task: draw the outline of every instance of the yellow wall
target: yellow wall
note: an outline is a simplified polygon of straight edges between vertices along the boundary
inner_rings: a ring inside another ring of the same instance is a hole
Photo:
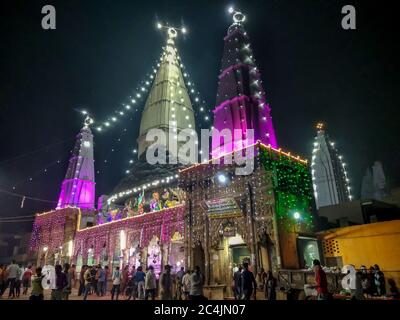
[[[386,280],[391,278],[395,281],[397,286],[400,287],[400,220],[393,221],[381,222],[377,223],[360,225],[325,231],[318,234],[323,244],[325,257],[342,257],[343,265],[352,264],[357,268],[364,264],[367,268],[377,263],[385,275]],[[329,243],[334,246],[334,252],[327,252],[326,248]]]

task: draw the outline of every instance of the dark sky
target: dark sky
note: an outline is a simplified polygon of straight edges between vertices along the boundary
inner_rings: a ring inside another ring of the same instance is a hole
[[[353,188],[358,196],[362,176],[368,166],[378,159],[382,161],[391,185],[400,186],[399,107],[399,85],[398,68],[399,50],[395,27],[395,10],[390,1],[280,0],[250,1],[181,0],[177,1],[87,1],[5,1],[1,3],[0,34],[0,189],[43,199],[57,201],[60,184],[66,171],[68,155],[73,146],[75,136],[82,126],[82,116],[75,110],[84,108],[90,111],[96,119],[104,119],[131,94],[159,56],[164,39],[155,27],[156,18],[177,25],[183,20],[190,34],[177,42],[184,63],[210,108],[214,107],[217,80],[224,38],[231,19],[227,12],[228,5],[233,4],[248,15],[246,26],[272,109],[272,114],[279,144],[282,148],[306,157],[310,157],[316,122],[321,120],[327,123],[329,133],[347,162]],[[95,135],[95,149],[96,169],[101,172],[96,178],[98,195],[111,192],[123,175],[136,140],[140,116],[135,114],[132,121],[127,120],[108,132]],[[26,200],[24,209],[20,209],[20,199],[0,192],[0,216],[26,215],[52,208],[53,204]],[[46,4],[55,5],[57,12],[57,30],[47,32],[41,28],[41,7]],[[355,5],[357,12],[357,30],[347,31],[341,28],[341,7],[346,4]],[[23,227],[12,225],[15,230]]]

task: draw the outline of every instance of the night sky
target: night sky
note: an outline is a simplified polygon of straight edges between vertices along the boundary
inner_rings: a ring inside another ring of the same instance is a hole
[[[83,117],[77,110],[87,109],[95,119],[102,120],[113,112],[133,92],[160,54],[164,39],[161,32],[154,27],[157,20],[179,26],[183,20],[190,33],[177,41],[178,50],[193,80],[210,108],[214,107],[224,37],[231,22],[227,9],[231,3],[247,15],[246,27],[272,110],[272,115],[279,145],[284,149],[308,158],[311,153],[316,121],[327,122],[327,130],[347,163],[352,187],[358,197],[362,177],[367,167],[377,160],[382,160],[391,187],[400,186],[399,94],[398,60],[399,56],[398,37],[394,26],[396,9],[390,2],[317,0],[214,1],[150,1],[14,1],[1,2],[0,32],[0,216],[22,216],[51,209],[56,204],[26,200],[24,208],[20,209],[21,199],[3,192],[7,191],[56,202],[75,137],[82,126]],[[95,135],[95,147],[97,195],[110,193],[125,173],[138,133],[140,114],[135,113],[131,122],[128,118],[113,129]],[[346,31],[341,28],[341,7],[347,4],[355,5],[357,12],[357,30]],[[41,29],[41,7],[46,4],[55,5],[57,12],[57,29],[49,31]],[[0,224],[0,230],[30,230],[31,222],[21,224]]]

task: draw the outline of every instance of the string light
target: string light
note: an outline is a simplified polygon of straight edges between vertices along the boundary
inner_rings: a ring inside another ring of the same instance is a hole
[[[343,162],[343,156],[338,154],[337,150],[334,142],[329,141],[328,137],[325,136],[324,131],[324,124],[319,122],[316,126],[317,131],[318,129],[318,134],[315,138],[316,142],[313,143],[314,147],[312,151],[312,159],[311,168],[315,167],[316,163],[315,162],[317,158],[318,152],[323,152],[324,147],[325,143],[327,148],[330,155],[329,158],[333,162],[336,156],[341,166],[342,173],[339,172],[337,179],[342,179],[341,176],[344,175],[345,192],[347,192],[348,200],[352,200],[352,196],[350,192],[351,189],[348,184],[350,181],[348,178],[346,168],[346,163]],[[318,185],[314,183],[313,185],[314,195],[318,201]],[[316,179],[316,170],[312,169],[311,172],[312,176],[312,180],[315,181]],[[320,142],[317,141],[323,138],[324,143],[320,141]]]

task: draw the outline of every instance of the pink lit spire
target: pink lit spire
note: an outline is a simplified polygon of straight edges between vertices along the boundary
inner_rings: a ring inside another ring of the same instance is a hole
[[[255,63],[250,44],[249,38],[243,26],[246,17],[243,13],[232,10],[233,18],[234,23],[229,27],[227,36],[224,39],[224,47],[221,72],[219,78],[216,105],[214,111],[214,128],[221,132],[224,129],[230,129],[232,133],[232,141],[227,138],[223,138],[213,135],[212,144],[212,155],[217,156],[222,153],[241,149],[246,146],[252,143],[252,141],[247,141],[246,132],[249,128],[254,130],[254,142],[258,140],[267,145],[269,144],[276,149],[277,143],[270,113],[271,109],[266,101],[266,95],[262,85],[260,73]],[[236,140],[233,139],[235,129],[242,129],[242,139]]]
[[[78,135],[69,163],[68,169],[65,178],[62,183],[60,196],[58,202],[57,209],[64,208],[68,206],[77,207],[84,209],[94,209],[95,197],[94,167],[93,148],[93,136],[89,126],[93,121],[87,116],[83,127]]]

